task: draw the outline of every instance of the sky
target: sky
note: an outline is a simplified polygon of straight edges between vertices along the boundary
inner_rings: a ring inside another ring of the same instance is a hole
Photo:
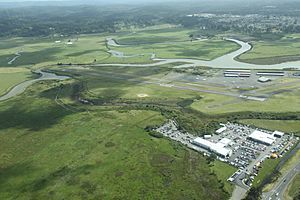
[[[162,0],[89,0],[87,1],[98,2],[125,2],[123,3],[128,2],[151,2],[155,1],[158,2],[162,2]],[[0,0],[0,2],[30,2],[37,1],[35,2],[56,1],[73,1],[82,2],[86,2],[86,0]],[[182,0],[170,0],[173,1],[184,1]]]
[[[30,1],[28,2],[35,1],[71,1],[86,2],[83,0],[0,0],[0,2],[23,2]],[[106,2],[104,1],[111,2],[113,1],[118,2],[124,2],[128,1],[130,2],[134,1],[138,2],[138,0],[93,0],[92,1],[98,2],[96,1],[102,2]],[[152,1],[150,0],[139,0],[140,1]]]

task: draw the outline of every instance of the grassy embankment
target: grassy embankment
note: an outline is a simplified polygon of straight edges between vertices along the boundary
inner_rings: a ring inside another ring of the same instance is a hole
[[[285,194],[284,195],[285,199],[287,200],[291,200],[299,198],[300,194],[300,174],[297,174],[293,180],[293,182],[289,185],[287,190]]]
[[[252,42],[253,46],[254,46],[252,50],[242,55],[238,58],[239,61],[258,64],[274,64],[286,62],[291,61],[296,61],[300,60],[300,55],[299,51],[300,43],[300,35],[298,34],[294,34],[290,35],[286,35],[280,39],[271,40],[257,41]]]
[[[32,78],[33,76],[29,69],[23,68],[0,68],[0,96],[4,94],[11,88],[17,84],[18,84],[24,81]]]

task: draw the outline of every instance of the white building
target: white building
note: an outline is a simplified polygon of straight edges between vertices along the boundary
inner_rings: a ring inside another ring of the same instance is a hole
[[[204,135],[204,139],[208,139],[212,138],[212,135]]]
[[[251,134],[250,133],[249,138],[255,141],[260,142],[267,145],[272,145],[276,140],[276,139],[273,135],[269,134],[266,133],[261,131],[256,130]]]
[[[227,127],[225,126],[221,128],[216,131],[217,134],[220,134],[227,130]]]
[[[223,145],[221,146],[225,147],[231,144],[232,142],[233,141],[227,138],[223,138],[216,144]]]
[[[279,138],[283,137],[285,133],[278,131],[274,131],[273,134],[274,137],[278,137]]]
[[[232,155],[232,150],[224,147],[224,144],[220,143],[214,143],[204,139],[198,137],[193,141],[193,145],[194,144],[198,146],[208,150],[218,155],[219,156],[224,158],[229,157]]]
[[[259,82],[264,83],[271,81],[271,79],[266,77],[260,77],[258,80]]]

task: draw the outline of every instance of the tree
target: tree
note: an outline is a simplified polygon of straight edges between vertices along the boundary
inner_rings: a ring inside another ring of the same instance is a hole
[[[210,164],[214,162],[216,160],[217,156],[216,155],[212,153],[212,154],[209,155],[211,156],[207,157],[206,161],[207,159],[208,164]]]
[[[192,43],[194,36],[193,34],[192,34],[190,34],[189,37]]]

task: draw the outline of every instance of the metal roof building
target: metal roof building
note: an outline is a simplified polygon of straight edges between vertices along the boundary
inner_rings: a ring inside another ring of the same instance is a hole
[[[232,144],[232,140],[231,140],[227,138],[223,138],[216,144],[221,145],[224,147],[230,145],[231,142]]]
[[[261,131],[255,130],[251,135],[250,133],[249,138],[258,142],[262,142],[261,143],[269,145],[273,144],[276,140],[276,138],[274,136]]]
[[[271,81],[271,79],[266,77],[261,77],[257,80],[260,82],[265,83]]]
[[[199,137],[193,141],[193,144],[211,151],[214,153],[218,154],[217,155],[226,158],[224,157],[228,157],[232,155],[232,150],[230,149],[224,148],[224,146],[220,143],[214,143],[207,140],[203,139]]]
[[[216,131],[217,134],[219,134],[227,130],[227,127],[225,126],[221,128]]]

